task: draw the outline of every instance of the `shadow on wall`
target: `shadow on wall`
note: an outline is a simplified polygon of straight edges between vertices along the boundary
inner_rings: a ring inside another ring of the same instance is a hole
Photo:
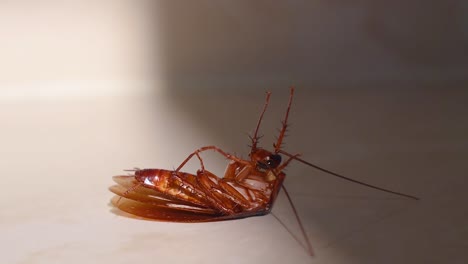
[[[466,69],[468,60],[468,20],[462,17],[466,14],[466,7],[462,6],[462,1],[424,1],[420,0],[401,3],[395,2],[389,2],[384,5],[368,0],[368,10],[365,28],[370,38],[396,56],[402,61],[416,66],[445,67],[453,67],[460,66]]]
[[[264,91],[273,90],[272,103],[264,123],[265,142],[270,146],[283,114],[283,107],[290,85],[297,86],[298,101],[302,101],[302,109],[299,103],[293,106],[293,111],[302,116],[296,120],[293,112],[294,137],[288,138],[288,143],[292,141],[291,149],[302,152],[308,148],[300,142],[306,139],[311,142],[310,149],[316,148],[319,143],[309,139],[324,137],[319,133],[327,133],[327,127],[319,127],[330,118],[326,108],[344,101],[349,109],[356,109],[356,104],[361,101],[372,101],[366,93],[358,93],[357,89],[373,89],[372,96],[393,98],[402,96],[401,91],[393,94],[393,89],[436,88],[456,88],[468,85],[467,69],[468,18],[462,15],[468,6],[462,6],[462,1],[382,1],[303,1],[273,2],[265,0],[255,1],[217,1],[201,0],[196,2],[162,1],[156,4],[157,16],[163,73],[170,102],[181,111],[186,113],[196,126],[202,127],[213,141],[207,143],[226,147],[227,151],[245,153],[248,139],[245,134],[252,131],[263,103]],[[346,114],[348,108],[336,106],[331,112]],[[384,95],[378,94],[381,89],[386,90]]]
[[[202,127],[213,141],[207,143],[222,146],[226,143],[227,151],[245,153],[248,140],[245,134],[252,131],[262,104],[265,90],[273,90],[272,103],[264,124],[265,142],[269,148],[283,115],[283,107],[290,85],[297,86],[298,101],[303,101],[302,110],[293,105],[293,112],[302,115],[294,127],[295,135],[291,138],[293,150],[304,151],[300,140],[294,143],[295,137],[303,140],[312,137],[321,137],[318,127],[329,116],[325,109],[338,102],[347,102],[348,109],[355,109],[359,101],[370,101],[367,93],[358,93],[357,89],[373,89],[372,96],[393,98],[402,96],[400,91],[392,94],[394,89],[435,88],[457,88],[468,84],[468,49],[468,20],[463,14],[468,7],[460,1],[385,1],[303,1],[273,2],[265,0],[255,1],[216,1],[202,0],[197,2],[161,1],[156,3],[158,32],[162,57],[162,72],[170,102],[181,111],[186,113],[196,126]],[[346,113],[347,109],[338,106],[331,111]],[[386,89],[385,95],[379,95],[378,90]]]
[[[157,5],[162,47],[164,73],[169,89],[231,88],[248,89],[255,87],[283,88],[293,84],[305,87],[336,87],[382,85],[397,83],[419,84],[467,81],[468,59],[468,19],[463,15],[468,8],[462,1],[399,1],[395,2],[379,1],[301,1],[276,2],[266,1],[213,1],[203,0],[194,2],[162,1]]]

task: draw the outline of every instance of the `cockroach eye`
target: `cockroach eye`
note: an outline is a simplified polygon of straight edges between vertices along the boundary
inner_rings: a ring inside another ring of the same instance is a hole
[[[276,168],[280,164],[282,159],[280,155],[276,154],[272,154],[267,157],[266,163],[269,168]]]

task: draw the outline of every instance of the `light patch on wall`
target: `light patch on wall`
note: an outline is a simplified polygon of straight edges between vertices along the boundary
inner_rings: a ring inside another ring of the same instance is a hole
[[[97,2],[77,1],[50,1],[33,3],[29,2],[0,2],[0,84],[0,97],[89,95],[110,94],[119,94],[126,90],[130,92],[136,92],[139,85],[124,88],[126,84],[150,79],[154,80],[155,74],[154,63],[157,59],[154,40],[155,32],[152,17],[153,10],[146,8],[145,4],[128,1],[101,1]]]
[[[24,83],[2,84],[0,91],[0,100],[37,99],[71,97],[77,98],[75,97],[118,96],[147,95],[151,93],[154,86],[153,81],[134,81],[112,80],[83,80],[81,81],[44,81],[32,83]]]

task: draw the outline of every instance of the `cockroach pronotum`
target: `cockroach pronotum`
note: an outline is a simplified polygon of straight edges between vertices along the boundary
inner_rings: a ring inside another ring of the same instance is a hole
[[[291,161],[295,160],[334,176],[359,184],[385,192],[417,200],[417,197],[389,190],[349,178],[315,165],[300,158],[298,154],[294,155],[282,149],[282,145],[288,125],[288,119],[294,92],[292,86],[286,112],[278,138],[271,151],[258,147],[259,139],[258,131],[269,102],[271,92],[267,93],[265,103],[256,126],[254,134],[250,137],[251,141],[249,160],[243,159],[228,153],[215,146],[206,146],[193,151],[175,170],[153,169],[133,169],[133,175],[112,177],[118,185],[111,186],[110,190],[117,195],[112,200],[113,205],[122,210],[134,215],[157,220],[175,222],[203,222],[227,220],[269,214],[282,186],[284,191],[294,212],[308,247],[309,254],[313,255],[311,245],[296,210],[286,189],[283,184],[286,175],[283,171]],[[216,151],[230,161],[223,177],[218,177],[206,169],[203,160],[199,154],[208,150]],[[195,156],[199,159],[201,167],[195,175],[181,171],[185,164]],[[282,161],[282,154],[288,159]]]

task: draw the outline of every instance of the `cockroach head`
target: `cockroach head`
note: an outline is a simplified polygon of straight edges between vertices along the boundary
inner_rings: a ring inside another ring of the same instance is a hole
[[[256,163],[256,164],[258,168],[266,170],[270,169],[274,169],[276,168],[281,164],[282,158],[279,154],[273,153],[264,149],[258,148],[257,147],[250,155],[251,160]]]

